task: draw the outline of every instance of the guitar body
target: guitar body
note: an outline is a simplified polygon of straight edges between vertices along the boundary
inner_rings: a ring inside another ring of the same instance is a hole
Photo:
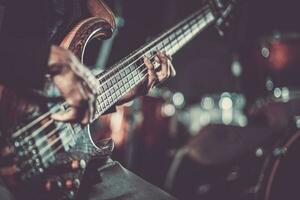
[[[39,125],[45,125],[46,129],[41,131],[38,128],[32,127],[32,131],[39,131],[34,137],[29,133],[24,132],[17,138],[12,139],[12,134],[25,124],[35,119],[43,117],[43,114],[56,107],[60,109],[64,107],[58,104],[52,105],[42,99],[31,91],[21,91],[13,90],[0,84],[0,139],[1,155],[3,158],[7,154],[12,154],[13,161],[0,161],[0,171],[1,177],[9,188],[18,196],[34,199],[72,199],[75,195],[85,172],[86,166],[93,156],[112,150],[110,149],[101,149],[101,145],[96,147],[97,142],[93,142],[89,131],[89,127],[82,127],[77,124],[63,124],[63,131],[58,130],[62,125],[56,122],[50,123],[51,118],[46,115]],[[72,51],[82,62],[86,46],[92,39],[106,39],[110,37],[115,26],[114,16],[110,9],[100,0],[87,0],[85,13],[88,13],[91,17],[83,19],[75,26],[63,40],[60,46]],[[76,139],[69,137],[73,140],[69,144],[62,142],[58,143],[62,146],[59,150],[54,142],[55,141],[63,138],[67,138],[71,135],[76,135]],[[54,89],[49,80],[44,92],[46,96]],[[50,136],[44,136],[52,131],[54,133]],[[25,151],[28,147],[31,151]],[[27,162],[29,157],[33,157],[29,161]],[[15,168],[19,168],[17,173]],[[51,124],[49,127],[45,124]]]

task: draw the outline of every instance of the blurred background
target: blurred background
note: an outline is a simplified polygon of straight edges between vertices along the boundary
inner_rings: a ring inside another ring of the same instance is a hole
[[[299,70],[298,66],[299,22],[299,8],[296,1],[270,0],[244,0],[236,7],[228,23],[221,30],[212,25],[201,33],[173,56],[173,64],[177,72],[177,76],[156,88],[148,95],[117,108],[117,112],[104,116],[94,124],[92,131],[112,137],[115,143],[115,149],[113,157],[138,175],[181,199],[216,199],[224,196],[233,199],[251,199],[260,195],[280,196],[264,189],[269,184],[258,182],[271,171],[261,167],[267,165],[272,168],[273,164],[266,164],[266,159],[272,160],[267,152],[271,152],[276,149],[273,144],[284,143],[291,132],[296,132],[298,111],[297,91]],[[203,6],[203,0],[151,0],[107,0],[106,2],[116,15],[117,28],[112,38],[104,42],[96,40],[90,43],[87,49],[85,61],[88,66],[92,66],[95,71],[111,66],[130,53]],[[298,159],[290,159],[287,166],[297,166]],[[281,179],[270,188],[282,187],[285,183]],[[283,173],[285,177],[295,177],[295,174],[287,175],[288,170],[284,168]]]

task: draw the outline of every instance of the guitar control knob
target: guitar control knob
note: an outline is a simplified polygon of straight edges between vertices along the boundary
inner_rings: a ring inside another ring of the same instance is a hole
[[[80,184],[80,180],[76,178],[76,179],[73,180],[69,179],[65,181],[65,187],[68,189],[72,189],[73,187],[78,188],[79,188]]]
[[[57,190],[61,190],[63,185],[61,181],[60,180],[56,180],[55,182],[54,180],[54,189]]]
[[[62,189],[62,182],[59,180],[47,180],[45,184],[45,187],[46,191],[58,191]]]
[[[46,191],[50,192],[53,186],[52,187],[52,182],[49,180],[47,180],[45,184],[45,187]]]
[[[71,166],[72,170],[75,170],[79,168],[80,166],[80,161],[78,160],[72,160],[71,162]]]
[[[86,167],[86,161],[82,159],[80,160],[72,160],[70,166],[71,164],[71,169],[74,170],[80,169],[78,168],[85,169]]]
[[[67,195],[69,199],[72,199],[73,198],[75,194],[74,191],[72,191],[72,190],[68,192]]]
[[[86,161],[82,159],[80,161],[80,165],[81,169],[85,169],[86,167]]]
[[[75,184],[73,185],[77,188],[79,188],[80,184],[80,180],[79,179],[75,179],[73,184]]]
[[[66,188],[71,189],[73,186],[74,185],[72,180],[69,179],[65,181],[65,186]]]

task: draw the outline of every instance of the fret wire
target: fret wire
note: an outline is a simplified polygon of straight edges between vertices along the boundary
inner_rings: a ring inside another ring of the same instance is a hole
[[[129,87],[126,86],[124,90],[124,85],[118,89],[119,91],[123,89],[123,91],[124,92],[121,92],[121,94],[117,95],[117,99],[118,98],[122,97],[123,94],[122,93],[123,93],[129,89],[131,89],[137,85],[139,81],[143,80],[141,78],[141,74],[145,73],[146,71],[147,73],[147,69],[145,68],[137,74],[127,83]]]
[[[119,98],[112,99],[114,100],[108,105],[106,109],[110,107],[116,103],[119,99],[121,96],[117,97]],[[126,89],[124,93],[127,93],[128,92],[136,86],[136,84],[132,84],[134,85],[130,85],[130,87]],[[148,74],[146,74],[144,75],[139,78],[139,82],[143,80]],[[100,111],[98,116],[95,116],[94,119],[95,119],[105,112],[104,110],[102,111]],[[138,74],[140,75],[143,73]],[[143,72],[145,72],[144,70]]]
[[[115,93],[117,96],[117,98],[123,95],[127,88],[130,88],[131,86],[135,86],[138,81],[139,81],[138,76],[142,73],[144,73],[146,68],[144,70],[136,74],[136,76],[132,76],[134,77],[130,79],[129,78],[127,82],[119,87],[118,88],[115,92]],[[102,104],[107,104],[107,102],[102,102]],[[108,100],[103,100],[106,101]],[[111,101],[110,99],[109,101]]]
[[[199,16],[195,19],[194,24],[191,28],[192,29],[192,33],[188,34],[186,31],[184,35],[189,35],[186,37],[182,36],[184,37],[178,40],[180,40],[179,45],[176,49],[175,47],[175,52],[180,49],[183,45],[193,38],[198,32],[199,31],[206,25],[213,21],[213,17],[211,13],[208,11],[206,11],[203,15]],[[184,42],[183,41],[183,40],[188,40]],[[205,16],[205,17],[202,16],[206,15]]]
[[[103,107],[104,110],[105,108],[106,107],[101,105],[106,104],[106,100],[105,99],[103,100],[103,96],[106,96],[107,92],[107,91],[97,97],[97,101],[99,104],[99,97],[102,101],[100,104],[100,107]],[[116,94],[117,90],[118,92],[120,88],[119,85],[119,84],[122,79],[121,79],[117,81],[114,87],[117,87],[116,91],[113,93]],[[133,71],[137,71],[140,70],[143,65],[141,66],[140,66],[135,69],[130,73],[125,76],[127,77],[131,75],[132,77],[132,74],[135,72]],[[132,79],[128,78],[129,81]],[[110,88],[109,91],[111,90]]]
[[[205,12],[203,18],[207,24],[208,22],[209,24],[209,18],[208,20],[207,15],[211,12]]]
[[[122,95],[121,93],[116,97],[112,99],[114,100],[109,103],[106,98],[103,102],[99,103],[99,101],[96,102],[98,102],[98,106],[100,106],[102,108],[99,112],[99,109],[96,109],[97,111],[95,116],[94,119],[101,115],[107,109],[113,105],[123,94],[129,92],[128,87]],[[137,83],[145,78],[145,76],[140,77],[142,78],[136,80],[136,82],[132,79],[130,80],[129,89],[131,89],[137,85]],[[140,76],[147,71],[147,68],[145,68],[140,72],[135,75]],[[144,66],[142,65],[135,69],[140,69]],[[117,90],[118,92],[120,88],[118,88]],[[116,95],[116,93],[113,94]],[[147,72],[146,75],[148,74]],[[152,58],[154,58],[153,56]]]
[[[179,33],[179,31],[184,32],[185,35],[187,35],[188,39],[182,35],[182,38],[175,37],[175,41],[169,42],[170,48],[168,49],[171,54],[175,53],[176,52],[186,43],[190,40],[197,31],[194,30],[194,28],[189,28],[187,25],[183,25],[183,27],[179,27],[177,31],[174,33],[173,34]],[[191,24],[198,24],[199,20],[199,17],[201,20],[201,25],[203,22],[207,22],[207,20],[203,20],[201,19],[205,17],[209,11],[208,10],[204,10],[204,12],[197,16],[193,19],[191,19],[188,23],[190,26],[191,27]],[[172,34],[171,36],[167,37],[172,40],[173,36]],[[191,32],[191,34],[188,34],[188,32]],[[181,40],[184,39],[185,41]],[[200,30],[202,28],[201,26]]]
[[[168,48],[171,49],[172,49],[172,43],[173,45],[172,41],[170,41],[170,36],[168,36],[163,40],[168,39],[169,41],[170,42],[168,42],[170,47]],[[197,16],[196,14],[196,18],[202,18],[203,17],[203,13],[200,14],[202,15]],[[203,10],[205,15],[208,11],[208,8],[207,10],[203,9],[202,12]],[[177,31],[180,30],[182,31],[182,27],[179,26]],[[179,38],[175,37],[176,40],[179,40],[177,39]],[[185,24],[181,25],[184,26],[185,26]],[[187,25],[186,28],[188,28]],[[175,45],[177,45],[176,42]],[[164,47],[167,48],[167,46]],[[194,18],[193,20],[195,20]]]
[[[186,25],[183,27],[179,29],[183,32],[183,35],[185,35],[189,38],[191,34],[194,34],[191,28],[191,24],[195,24],[197,22],[197,18],[199,18],[199,16],[197,17],[193,19],[189,22],[188,21],[188,25]],[[173,51],[173,53],[177,51],[182,45],[188,41],[190,40],[185,38],[187,37],[182,36],[186,41],[184,42],[178,38],[175,39],[178,41],[174,41],[170,44],[175,48]],[[202,15],[200,16],[201,18],[202,16]]]

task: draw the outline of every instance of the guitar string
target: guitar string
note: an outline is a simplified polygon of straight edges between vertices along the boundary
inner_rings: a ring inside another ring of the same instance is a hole
[[[30,138],[29,136],[24,138],[23,138],[21,142],[19,142],[19,145],[23,145],[25,143],[30,142],[30,140],[34,137],[38,136],[40,132],[41,132],[51,125],[54,121],[55,120],[51,119],[48,121],[37,129],[33,131],[30,135]]]
[[[47,134],[42,136],[42,137],[35,141],[34,145],[29,146],[26,150],[28,150],[25,152],[28,152],[35,149],[36,148],[38,148],[39,150],[40,146],[41,145],[45,142],[47,142],[47,139],[51,137],[56,134],[58,130],[59,131],[64,125],[60,125],[58,126],[57,126],[48,133]],[[34,156],[31,158],[35,158]],[[28,154],[23,154],[26,155]]]
[[[50,109],[50,110],[42,115],[38,118],[32,121],[32,122],[25,126],[20,129],[14,133],[13,134],[14,137],[18,137],[21,134],[25,132],[33,126],[35,125],[47,117],[52,113],[53,113],[53,110]],[[122,68],[121,70],[125,69],[129,67],[140,60],[142,56],[139,57],[139,58],[135,60],[130,64],[127,66]],[[202,14],[206,14],[208,13],[203,13],[208,11],[206,10],[199,10],[201,11],[205,11],[201,13]],[[108,79],[105,83],[100,83],[103,85],[100,85],[101,87],[109,81]],[[155,46],[144,54],[146,54],[150,52]],[[120,68],[123,66],[119,65],[118,64],[118,68]],[[118,75],[119,74],[114,74],[113,77]],[[167,46],[171,44],[173,42],[169,42],[169,44]],[[65,105],[62,105],[67,103],[65,102],[61,105],[63,106]],[[189,21],[194,20],[192,19],[188,20],[186,21]],[[198,18],[204,16],[197,16]],[[104,94],[99,95],[102,97]],[[117,70],[115,66],[114,70]],[[109,72],[112,73],[112,72],[113,71]],[[58,110],[58,108],[55,109]],[[201,20],[203,19],[202,17]],[[101,77],[102,78],[105,76]]]
[[[31,166],[33,162],[31,161],[38,159],[36,158],[40,157],[43,164],[47,164],[45,163],[52,152],[49,153],[46,157],[42,157],[43,154],[47,152],[50,148],[58,142],[58,141],[51,146],[49,146],[49,143],[41,149],[39,149],[39,146],[33,147],[31,148],[37,148],[38,150],[38,152],[30,157],[30,159],[26,160],[23,161],[22,166],[22,167]],[[50,132],[49,134],[44,136],[45,140],[44,138],[42,142],[41,143],[39,139],[39,143],[41,144],[45,141],[47,141],[47,139],[56,133],[59,129],[60,128],[56,128],[51,131]],[[59,137],[58,137],[54,139],[57,140],[61,137],[65,137],[63,136],[67,134],[66,132],[62,132]],[[68,144],[70,142],[72,138],[67,141]],[[43,153],[40,152],[43,151]]]

